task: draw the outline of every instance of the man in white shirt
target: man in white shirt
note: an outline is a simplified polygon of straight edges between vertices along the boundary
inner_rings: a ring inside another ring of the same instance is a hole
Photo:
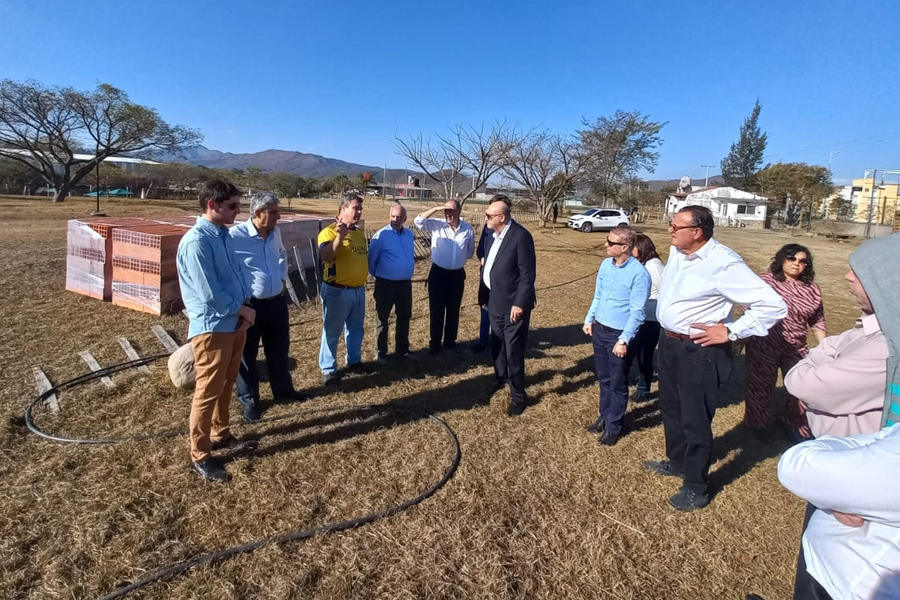
[[[778,474],[781,484],[816,507],[803,534],[803,549],[807,571],[798,574],[793,598],[823,598],[820,587],[834,600],[870,600],[889,574],[900,572],[900,471],[900,424],[874,433],[847,437],[826,436],[797,445],[785,452],[778,464]]]
[[[660,474],[683,477],[683,486],[668,502],[677,510],[688,511],[708,505],[708,473],[713,440],[711,423],[718,402],[720,386],[730,377],[732,365],[730,342],[752,336],[762,336],[778,321],[786,316],[787,308],[782,298],[747,267],[739,255],[713,238],[714,220],[709,209],[701,206],[686,206],[675,215],[669,227],[672,244],[661,282],[656,315],[661,325],[659,374],[660,406],[664,426],[667,460],[643,462],[645,467]],[[746,312],[737,320],[733,320],[732,309],[735,304],[747,306]]]
[[[430,321],[430,338],[429,353],[437,354],[443,346],[448,349],[455,349],[458,329],[460,307],[465,283],[465,261],[473,256],[475,247],[474,238],[474,231],[471,225],[460,220],[460,203],[455,200],[448,200],[444,205],[432,208],[418,215],[414,220],[415,226],[431,234],[432,266],[428,278]],[[443,211],[444,220],[431,218],[437,211]]]

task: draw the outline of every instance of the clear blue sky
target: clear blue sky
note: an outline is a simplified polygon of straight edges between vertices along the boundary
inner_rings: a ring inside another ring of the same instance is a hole
[[[831,151],[836,182],[862,176],[864,168],[900,168],[900,1],[843,1],[577,2],[344,2],[228,1],[76,2],[56,0],[0,0],[0,78],[35,79],[44,83],[86,89],[104,81],[125,90],[134,101],[156,108],[165,120],[201,129],[207,147],[230,152],[252,152],[273,148],[304,151],[364,164],[405,166],[394,152],[393,137],[439,132],[456,123],[485,124],[501,119],[523,126],[573,133],[584,117],[592,120],[620,109],[640,111],[666,124],[656,178],[703,177],[703,164],[719,165],[757,97],[763,106],[759,125],[769,134],[766,161],[799,161],[826,165]]]

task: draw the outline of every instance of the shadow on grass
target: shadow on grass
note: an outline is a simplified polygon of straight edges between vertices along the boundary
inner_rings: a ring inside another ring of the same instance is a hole
[[[784,452],[791,444],[786,439],[778,436],[778,431],[773,431],[767,438],[759,439],[751,429],[739,424],[724,434],[714,439],[712,456],[713,468],[710,473],[711,493],[716,494],[732,483],[748,473],[756,466],[764,461],[777,456]],[[736,452],[734,456],[727,458],[732,452]]]
[[[298,420],[293,420],[289,423],[271,425],[259,432],[259,437],[297,433],[301,435],[254,452],[254,456],[260,457],[301,448],[315,444],[332,443],[376,431],[422,420],[433,414],[457,410],[466,410],[490,403],[494,375],[478,375],[441,388],[401,397],[379,405],[340,408],[326,414]],[[376,375],[357,377],[350,381],[368,389],[373,386],[363,383]],[[335,427],[328,430],[303,433],[303,430],[331,425]],[[345,383],[342,390],[353,393]]]

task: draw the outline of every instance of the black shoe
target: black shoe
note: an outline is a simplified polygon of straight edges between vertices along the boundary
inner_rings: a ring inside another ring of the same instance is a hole
[[[192,467],[198,474],[206,480],[212,482],[226,482],[228,479],[228,475],[220,461],[212,457],[199,461],[192,461]]]
[[[375,362],[381,365],[383,365],[387,364],[388,360],[386,354],[384,354],[380,352],[379,351],[376,355]]]
[[[280,402],[302,402],[308,400],[308,396],[302,393],[295,390],[292,390],[287,392],[275,394],[274,397],[275,401]]]
[[[258,402],[247,402],[241,401],[240,404],[241,404],[243,417],[245,423],[253,423],[258,422],[261,418],[261,411]]]
[[[214,451],[226,449],[231,451],[250,450],[257,448],[259,444],[258,440],[240,438],[233,436],[228,436],[230,437],[219,440],[215,440],[211,442],[211,449]]]
[[[665,476],[684,477],[684,472],[674,468],[669,460],[663,460],[661,461],[643,461],[643,465],[646,469]]]
[[[526,402],[510,402],[507,409],[507,415],[511,417],[521,415],[524,411],[526,406]]]
[[[680,490],[668,500],[668,503],[677,510],[684,512],[688,512],[705,507],[709,502],[709,498],[707,494],[701,494],[683,485]]]
[[[351,373],[370,374],[374,372],[373,367],[369,364],[362,362],[358,362],[351,364],[347,365],[346,370]]]
[[[478,354],[483,352],[487,349],[487,345],[486,344],[476,343],[472,348],[472,352]]]
[[[589,433],[598,434],[602,434],[605,429],[605,421],[602,417],[598,417],[596,421],[585,428]]]
[[[442,349],[438,346],[431,346],[428,351],[428,354],[434,356],[434,355],[438,355]]]
[[[456,351],[457,347],[455,342],[448,342],[450,343],[445,343],[444,346],[447,350]]]
[[[598,441],[599,445],[613,446],[616,444],[619,438],[619,434],[607,430],[603,434]]]
[[[337,387],[340,383],[340,378],[337,373],[331,372],[333,373],[323,373],[322,378],[324,387]]]
[[[752,594],[747,594],[745,600],[765,600],[764,598],[756,594],[750,593]]]

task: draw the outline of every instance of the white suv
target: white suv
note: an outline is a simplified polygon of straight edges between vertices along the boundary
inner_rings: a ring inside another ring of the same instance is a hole
[[[567,226],[573,229],[588,233],[596,229],[605,229],[609,230],[618,226],[627,226],[631,224],[628,217],[621,209],[599,208],[593,208],[572,216],[568,219]]]

